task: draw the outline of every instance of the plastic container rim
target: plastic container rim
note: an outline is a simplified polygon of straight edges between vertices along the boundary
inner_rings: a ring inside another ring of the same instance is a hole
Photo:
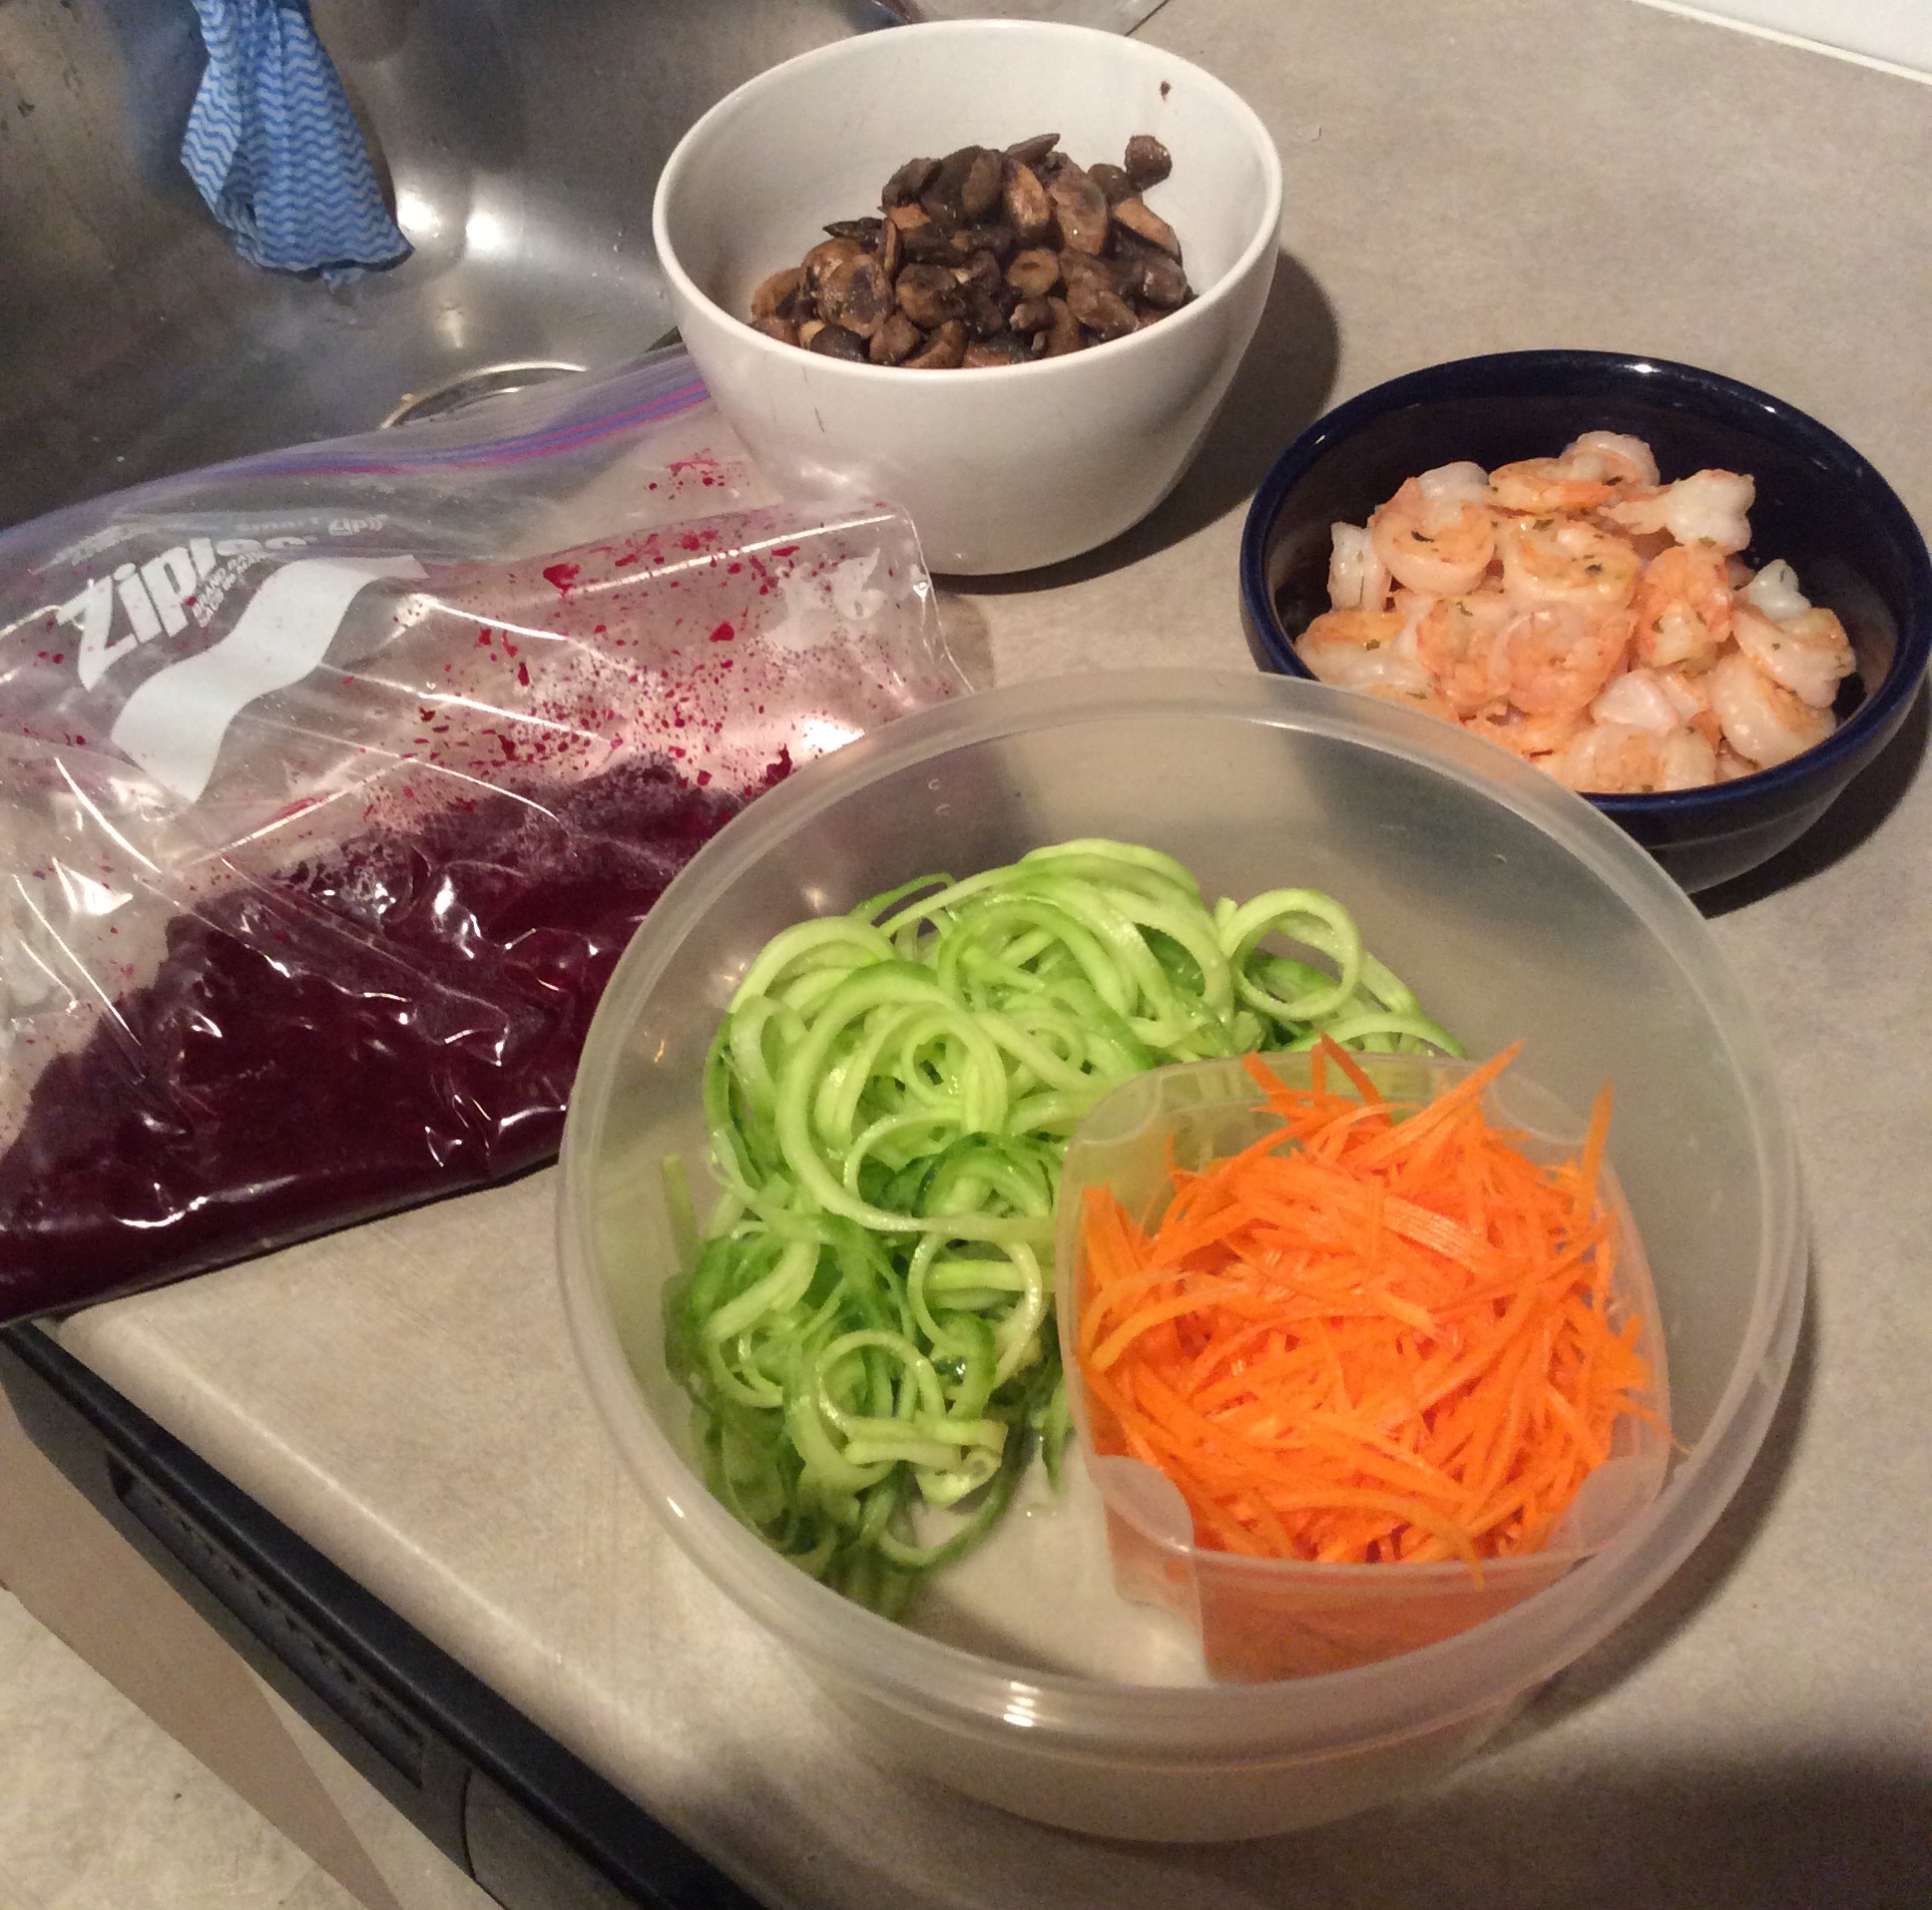
[[[739,1608],[849,1689],[919,1720],[1006,1738],[1022,1726],[1029,1750],[1082,1759],[1242,1764],[1355,1750],[1441,1727],[1505,1701],[1574,1662],[1646,1601],[1714,1525],[1760,1445],[1793,1358],[1806,1287],[1796,1151],[1756,1016],[1690,899],[1612,821],[1543,774],[1425,716],[1302,680],[1236,671],[1146,668],[990,690],[899,718],[804,766],[727,823],[675,879],[625,951],[595,1015],[564,1129],[558,1206],[561,1279],[570,1330],[606,1426],[671,1536]],[[1687,974],[1745,1090],[1760,1173],[1760,1226],[1769,1251],[1741,1344],[1703,1437],[1633,1524],[1544,1593],[1466,1634],[1375,1665],[1282,1682],[1178,1687],[1121,1685],[1013,1667],[933,1641],[856,1606],[792,1567],[729,1516],[646,1409],[602,1301],[579,1218],[591,1210],[598,1144],[623,1043],[619,1022],[745,867],[859,787],[962,747],[1059,726],[1168,716],[1221,718],[1337,738],[1421,764],[1510,810],[1564,846],[1674,951],[1688,937],[1705,958]]]
[[[1155,327],[1110,341],[1108,363],[1121,364],[1123,353],[1152,350],[1177,327],[1198,328],[1208,313],[1230,300],[1263,249],[1277,243],[1282,202],[1282,173],[1276,145],[1252,108],[1232,88],[1184,57],[1095,28],[1056,22],[992,18],[918,23],[836,41],[798,55],[744,82],[706,112],[679,140],[661,173],[653,201],[652,229],[655,251],[678,295],[724,320],[747,346],[765,356],[775,368],[794,363],[799,349],[766,336],[716,301],[687,272],[671,239],[669,206],[701,148],[725,122],[755,109],[762,96],[810,69],[864,60],[881,39],[898,42],[908,33],[944,39],[980,41],[988,37],[1043,38],[1125,52],[1129,58],[1183,71],[1217,103],[1221,115],[1246,132],[1264,178],[1254,231],[1220,278]],[[1027,364],[943,369],[921,375],[948,381],[970,375],[977,390],[988,382],[1065,373],[1090,355],[1083,352]],[[905,380],[902,368],[823,357],[814,357],[813,369],[834,378]]]

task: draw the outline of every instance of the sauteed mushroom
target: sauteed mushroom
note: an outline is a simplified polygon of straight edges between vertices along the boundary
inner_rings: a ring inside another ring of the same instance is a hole
[[[1002,203],[1007,223],[1019,244],[1032,245],[1045,236],[1052,221],[1052,208],[1045,189],[1036,173],[1028,166],[1009,156],[1002,194]]]
[[[831,221],[798,264],[770,273],[751,293],[749,321],[772,339],[851,361],[918,369],[1020,365],[1117,339],[1158,320],[1192,299],[1179,238],[1142,196],[1172,173],[1172,156],[1159,140],[1139,134],[1127,143],[1122,164],[1077,165],[1060,147],[1058,134],[1040,134],[999,149],[970,144],[940,158],[910,158],[884,182],[877,213]]]
[[[1124,157],[1124,168],[1136,191],[1142,191],[1167,179],[1172,173],[1173,161],[1168,149],[1158,140],[1149,135],[1136,135],[1128,141]]]
[[[966,344],[965,327],[959,319],[949,319],[936,328],[930,335],[923,350],[902,361],[908,369],[937,369],[959,367],[962,362]]]
[[[1180,243],[1172,228],[1156,214],[1136,195],[1130,195],[1112,205],[1112,218],[1119,225],[1177,260],[1181,257]]]

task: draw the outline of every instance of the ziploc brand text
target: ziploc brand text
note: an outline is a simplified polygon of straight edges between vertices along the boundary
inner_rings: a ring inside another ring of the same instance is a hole
[[[249,568],[276,554],[307,548],[311,540],[293,535],[261,539],[193,537],[139,564],[126,560],[109,573],[91,577],[85,587],[55,612],[58,621],[78,631],[77,671],[82,687],[92,690],[115,663],[141,645],[163,635],[181,635],[191,621],[206,629],[229,592]]]

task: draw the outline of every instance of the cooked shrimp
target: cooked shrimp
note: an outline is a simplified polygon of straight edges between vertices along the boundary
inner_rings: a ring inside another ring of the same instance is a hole
[[[1331,553],[1328,574],[1328,591],[1332,609],[1380,611],[1387,607],[1391,584],[1389,573],[1374,553],[1367,528],[1338,522],[1331,526]]]
[[[1743,587],[1740,594],[1750,606],[1775,622],[1781,622],[1800,615],[1811,608],[1810,602],[1803,594],[1792,566],[1784,560],[1774,560],[1762,567]]]
[[[1675,667],[1654,670],[1650,673],[1678,713],[1681,721],[1702,734],[1715,748],[1721,741],[1721,727],[1709,704],[1708,674],[1691,672]]]
[[[1421,616],[1415,604],[1405,604],[1388,611],[1338,610],[1316,617],[1303,632],[1295,647],[1302,661],[1319,680],[1339,688],[1359,691],[1386,688],[1425,696],[1435,688],[1416,651],[1416,626]]]
[[[1459,714],[1447,700],[1434,690],[1412,691],[1389,685],[1371,685],[1366,692],[1368,696],[1433,716],[1457,726],[1462,725]]]
[[[1598,720],[1582,730],[1545,761],[1547,769],[1570,788],[1597,793],[1642,793],[1701,786],[1716,778],[1716,753],[1707,740],[1689,728],[1679,727],[1660,733],[1630,723]]]
[[[1417,653],[1441,695],[1459,715],[1474,716],[1501,704],[1509,696],[1511,679],[1509,655],[1502,638],[1517,612],[1500,592],[1484,591],[1439,598],[1422,618],[1417,631]]]
[[[1598,721],[1621,723],[1662,735],[1686,723],[1687,717],[1658,671],[1640,665],[1615,676],[1589,706],[1590,716]]]
[[[1693,726],[1687,726],[1671,732],[1660,739],[1660,788],[1667,791],[1708,785],[1717,779],[1717,753],[1715,741]]]
[[[1434,596],[1449,596],[1475,589],[1487,569],[1495,548],[1494,524],[1486,508],[1453,490],[1433,505],[1421,480],[1410,478],[1371,517],[1368,526],[1375,554],[1400,585]]]
[[[1308,627],[1297,648],[1317,678],[1447,718],[1592,792],[1679,789],[1743,775],[1795,755],[1831,734],[1837,690],[1856,662],[1835,614],[1809,604],[1789,563],[1747,564],[1754,485],[1750,476],[1709,468],[1665,485],[1645,441],[1604,429],[1579,435],[1558,456],[1520,460],[1488,473],[1472,462],[1445,464],[1407,480],[1362,526],[1332,525],[1329,588],[1333,609]]]
[[[1782,763],[1828,737],[1836,723],[1829,710],[1811,707],[1765,675],[1740,651],[1726,653],[1710,673],[1711,707],[1721,725],[1723,737],[1737,753],[1760,767]]]
[[[1572,605],[1597,612],[1620,610],[1632,602],[1640,572],[1639,559],[1626,541],[1586,521],[1558,517],[1507,518],[1497,530],[1497,548],[1502,560],[1504,593],[1520,606]]]
[[[1482,466],[1471,461],[1459,461],[1426,471],[1416,478],[1429,513],[1454,511],[1469,503],[1486,506],[1489,501],[1490,479]]]
[[[1563,461],[1586,469],[1586,460],[1595,461],[1597,475],[1616,489],[1657,487],[1661,478],[1654,454],[1646,442],[1635,437],[1606,431],[1591,431],[1572,441],[1562,454]]]
[[[1697,713],[1707,713],[1709,708],[1708,680],[1706,675],[1691,673],[1680,667],[1656,668],[1654,674],[1684,719],[1689,720]]]
[[[1754,482],[1750,476],[1707,468],[1666,485],[1614,500],[1604,507],[1604,515],[1624,530],[1640,534],[1666,531],[1681,544],[1709,543],[1725,554],[1743,550],[1750,540],[1747,512],[1754,499]]]
[[[1550,716],[1583,711],[1601,693],[1624,659],[1634,623],[1628,611],[1596,615],[1574,605],[1557,603],[1524,612],[1511,623],[1503,639],[1509,653],[1511,701],[1528,716]]]
[[[1652,560],[1638,582],[1635,605],[1638,618],[1637,655],[1643,663],[1661,668],[1680,666],[1702,670],[1714,662],[1731,632],[1734,599],[1726,579],[1726,558],[1709,544],[1674,545]]]
[[[1733,628],[1738,648],[1764,676],[1811,707],[1826,710],[1834,703],[1840,681],[1855,669],[1855,659],[1841,623],[1829,609],[1813,606],[1794,616],[1776,621],[1747,604],[1737,610]]]
[[[1531,716],[1511,708],[1503,716],[1485,715],[1469,718],[1464,726],[1474,733],[1529,759],[1538,760],[1557,750],[1587,726],[1590,718],[1585,711],[1566,711],[1551,715]]]
[[[1590,707],[1592,716],[1603,719],[1624,721],[1662,733],[1681,724],[1701,732],[1713,745],[1719,740],[1721,729],[1709,708],[1707,678],[1677,669],[1660,669],[1639,664],[1615,677]]]
[[[1559,458],[1533,458],[1498,466],[1490,475],[1490,501],[1505,511],[1530,515],[1576,515],[1593,509],[1613,496],[1613,487],[1604,479],[1602,460],[1590,457],[1575,459],[1568,454]]]

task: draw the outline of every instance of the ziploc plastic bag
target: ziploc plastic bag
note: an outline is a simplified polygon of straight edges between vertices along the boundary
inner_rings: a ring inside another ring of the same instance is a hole
[[[0,535],[0,1321],[127,1291],[524,1170],[555,1155],[580,1047],[602,988],[635,927],[679,868],[745,802],[801,761],[963,687],[944,651],[910,523],[894,510],[754,504],[758,482],[678,352],[621,375],[487,416],[500,435],[480,440],[476,420],[386,433],[151,485]],[[547,541],[571,521],[604,533],[559,551]]]

